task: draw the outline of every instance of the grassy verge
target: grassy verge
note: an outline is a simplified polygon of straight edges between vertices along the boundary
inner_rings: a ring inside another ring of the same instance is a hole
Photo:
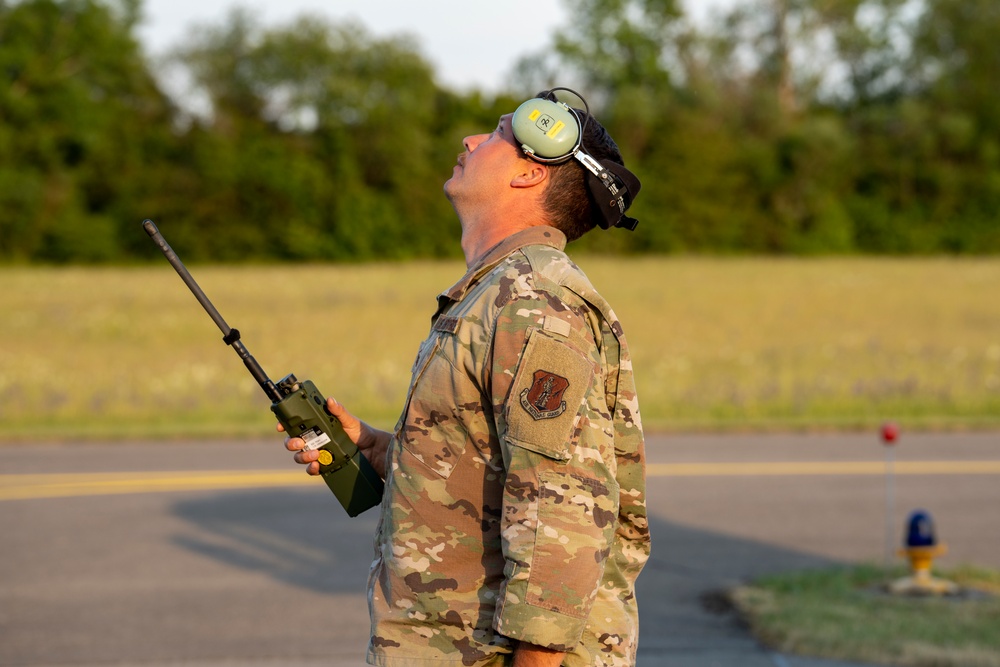
[[[731,597],[737,609],[747,621],[752,631],[762,643],[777,651],[823,658],[907,667],[1000,667],[1000,572],[973,568],[962,568],[938,574],[976,593],[958,598],[907,598],[891,597],[880,592],[880,586],[896,576],[904,576],[902,569],[889,577],[883,569],[871,565],[851,568],[796,573],[769,577],[733,591]]]
[[[1000,259],[791,259],[607,258],[585,257],[578,260],[619,314],[631,343],[645,426],[658,430],[836,429],[869,427],[891,417],[907,428],[1000,427],[1000,309],[995,308]],[[231,436],[268,433],[273,425],[267,401],[234,353],[222,344],[219,331],[166,262],[135,268],[0,268],[0,361],[0,439]],[[436,295],[460,277],[465,268],[457,261],[350,266],[191,267],[192,272],[231,326],[241,329],[247,347],[275,380],[291,371],[337,397],[361,416],[386,428],[394,423],[404,396],[414,353],[427,330]]]

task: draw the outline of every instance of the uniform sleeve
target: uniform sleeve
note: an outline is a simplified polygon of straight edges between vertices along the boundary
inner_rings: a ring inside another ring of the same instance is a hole
[[[505,578],[494,618],[494,628],[504,636],[558,650],[570,651],[579,641],[599,588],[614,532],[620,494],[615,480],[612,421],[605,400],[604,366],[594,332],[600,321],[585,305],[571,306],[548,294],[535,293],[504,306],[497,323],[493,349],[490,388],[506,471],[501,532]]]

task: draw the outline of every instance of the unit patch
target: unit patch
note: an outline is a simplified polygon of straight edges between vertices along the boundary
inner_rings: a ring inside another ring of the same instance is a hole
[[[535,420],[550,419],[557,417],[565,412],[567,405],[563,398],[563,393],[571,386],[567,379],[548,371],[539,369],[534,372],[532,385],[520,393],[520,401],[522,406]]]

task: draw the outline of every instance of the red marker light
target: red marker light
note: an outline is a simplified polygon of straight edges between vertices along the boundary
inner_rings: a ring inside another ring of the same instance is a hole
[[[893,445],[899,436],[899,430],[897,425],[892,422],[885,422],[881,428],[881,435],[883,442],[887,445]]]

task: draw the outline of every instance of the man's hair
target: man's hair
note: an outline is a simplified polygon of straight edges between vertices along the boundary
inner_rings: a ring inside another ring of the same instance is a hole
[[[586,184],[586,170],[575,158],[566,162],[549,167],[550,182],[543,196],[543,206],[551,225],[564,233],[569,241],[577,239],[597,225],[600,215]],[[592,116],[581,110],[575,109],[586,127],[581,149],[597,160],[607,159],[625,166],[618,147],[605,128]]]

